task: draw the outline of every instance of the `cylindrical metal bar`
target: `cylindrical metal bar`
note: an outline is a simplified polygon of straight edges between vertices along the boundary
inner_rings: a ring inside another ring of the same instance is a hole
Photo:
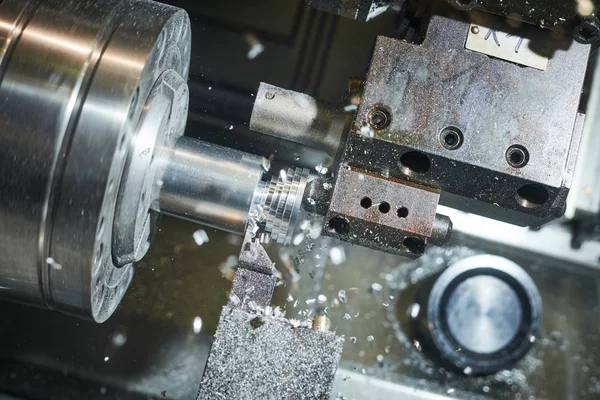
[[[447,216],[439,214],[436,214],[431,236],[429,242],[437,246],[443,246],[450,240],[452,232],[453,227],[451,219]]]
[[[331,323],[328,317],[323,315],[318,315],[313,318],[312,327],[312,329],[315,330],[324,332],[328,332],[331,326]]]
[[[250,129],[256,131],[324,151],[332,157],[336,157],[340,149],[346,121],[346,114],[340,105],[319,101],[305,94],[284,89],[261,82],[257,95],[250,123]]]
[[[169,157],[164,174],[155,191],[155,200],[152,207],[155,211],[186,219],[216,228],[238,234],[243,234],[249,217],[250,208],[257,188],[264,171],[268,168],[268,161],[264,158],[186,137],[181,137]]]

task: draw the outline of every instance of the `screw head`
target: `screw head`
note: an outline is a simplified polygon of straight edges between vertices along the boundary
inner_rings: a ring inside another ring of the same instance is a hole
[[[480,28],[477,26],[472,26],[471,28],[471,32],[474,34],[478,34],[480,32]]]
[[[375,107],[369,111],[368,116],[368,122],[372,129],[379,130],[384,129],[389,126],[391,121],[391,117],[388,111],[381,107]]]
[[[441,131],[439,140],[440,140],[441,145],[445,148],[449,150],[455,150],[461,147],[464,141],[464,137],[462,132],[459,128],[452,126],[448,126]]]
[[[514,145],[509,147],[505,154],[506,160],[509,165],[514,168],[521,168],[527,165],[529,161],[529,152],[524,146],[520,145]]]

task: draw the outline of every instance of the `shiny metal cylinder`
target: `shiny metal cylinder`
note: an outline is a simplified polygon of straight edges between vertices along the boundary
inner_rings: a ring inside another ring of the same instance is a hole
[[[319,101],[305,94],[281,88],[261,82],[257,95],[250,122],[250,129],[259,132],[321,150],[335,158],[340,150],[346,122],[347,114],[340,105]]]
[[[452,234],[453,226],[451,219],[447,216],[439,214],[436,214],[431,236],[429,239],[429,242],[437,246],[442,246],[448,243],[450,239]]]
[[[265,158],[186,137],[180,137],[169,158],[162,178],[157,186],[152,207],[155,211],[186,219],[219,229],[238,234],[244,234],[254,196],[263,174],[269,167],[269,162]]]
[[[187,14],[179,9],[147,0],[2,0],[0,7],[0,179],[0,296],[93,319],[100,322],[106,320],[118,305],[132,277],[133,265],[119,266],[113,260],[112,241],[115,212],[121,181],[142,114],[153,112],[146,101],[156,83],[166,71],[172,71],[185,81],[188,75],[190,51],[190,26]]]
[[[312,325],[312,329],[315,330],[323,332],[328,332],[331,326],[331,322],[327,316],[322,315],[318,315],[313,318]]]
[[[251,211],[252,219],[258,224],[264,224],[264,232],[273,240],[281,244],[290,244],[293,232],[299,217],[303,198],[309,175],[309,170],[298,168],[295,169],[291,168],[286,171],[282,170],[268,182],[261,182],[256,191]]]

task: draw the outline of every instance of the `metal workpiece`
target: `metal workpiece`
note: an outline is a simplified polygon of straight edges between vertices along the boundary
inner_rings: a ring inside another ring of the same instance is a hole
[[[132,277],[133,267],[129,264],[122,267],[113,260],[113,230],[118,193],[123,193],[120,182],[129,159],[137,165],[128,155],[134,146],[134,138],[144,136],[144,120],[151,119],[154,107],[163,111],[168,107],[173,113],[184,112],[186,95],[176,87],[171,88],[180,100],[158,107],[159,96],[153,96],[161,85],[175,75],[185,82],[188,75],[190,52],[190,27],[188,15],[178,8],[150,1],[121,0],[64,2],[57,0],[35,1],[5,0],[0,3],[0,145],[0,165],[4,173],[0,178],[0,284],[2,297],[87,317],[100,322],[106,320],[116,308]],[[184,124],[177,125],[178,117],[172,114],[165,134],[180,135]],[[157,140],[160,135],[148,134]]]
[[[266,182],[262,181],[257,188],[250,213],[250,219],[256,234],[261,230],[267,234],[273,240],[282,244],[289,244],[300,213],[309,174],[309,170],[299,168],[291,169],[281,170],[278,175],[273,176],[271,180]]]
[[[418,295],[423,311],[415,322],[421,333],[423,342],[431,346],[427,348],[427,353],[466,375],[478,375],[489,374],[512,367],[523,358],[536,342],[541,332],[542,310],[541,297],[533,280],[520,266],[506,258],[484,254],[468,257],[455,262],[436,279],[433,286],[427,285],[422,286]]]
[[[282,170],[268,181],[261,181],[263,174],[270,170],[270,162],[262,157],[186,137],[180,137],[173,148],[165,152],[163,174],[156,179],[152,196],[151,209],[156,212],[181,218],[240,235],[244,235],[248,227],[254,236],[264,240],[273,240],[283,244],[288,244],[297,222],[308,177],[309,171],[301,168]]]
[[[162,177],[157,180],[151,209],[161,213],[171,215],[237,234],[244,234],[255,192],[264,172],[269,169],[269,163],[265,158],[186,137],[181,137],[169,155]]]
[[[250,122],[250,129],[259,132],[324,151],[335,159],[339,154],[343,140],[348,113],[344,112],[343,105],[329,103],[317,100],[306,94],[284,89],[261,82],[258,90]]]
[[[339,171],[330,206],[326,216],[325,234],[350,242],[379,250],[415,258],[423,254],[429,240],[437,244],[446,243],[451,231],[451,223],[447,217],[436,215],[440,195],[438,190],[395,179],[388,179],[364,170],[343,166]]]
[[[457,13],[451,16],[435,15],[430,20],[426,38],[422,45],[415,45],[390,38],[378,37],[353,128],[343,158],[349,164],[442,189],[441,203],[519,225],[540,225],[563,214],[571,177],[571,166],[576,158],[581,131],[577,122],[579,101],[590,46],[574,42],[569,38],[554,37],[549,31],[540,29],[531,39],[530,46],[541,43],[548,60],[546,71],[525,67],[464,48],[471,23],[482,23],[478,33],[502,44],[509,35],[520,34],[502,20],[491,15],[483,17],[475,12],[465,15]]]

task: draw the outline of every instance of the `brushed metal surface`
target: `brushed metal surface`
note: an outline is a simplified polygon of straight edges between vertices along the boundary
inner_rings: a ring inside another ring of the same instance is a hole
[[[129,283],[133,270],[131,265],[118,270],[112,261],[111,238],[116,198],[130,143],[148,94],[163,71],[170,68],[186,79],[188,73],[190,50],[190,30],[188,16],[179,9],[150,1],[43,1],[5,0],[0,5],[0,37],[4,38],[0,44],[0,147],[0,166],[4,172],[0,180],[0,255],[0,284],[3,297],[64,311],[102,321],[112,314]]]

